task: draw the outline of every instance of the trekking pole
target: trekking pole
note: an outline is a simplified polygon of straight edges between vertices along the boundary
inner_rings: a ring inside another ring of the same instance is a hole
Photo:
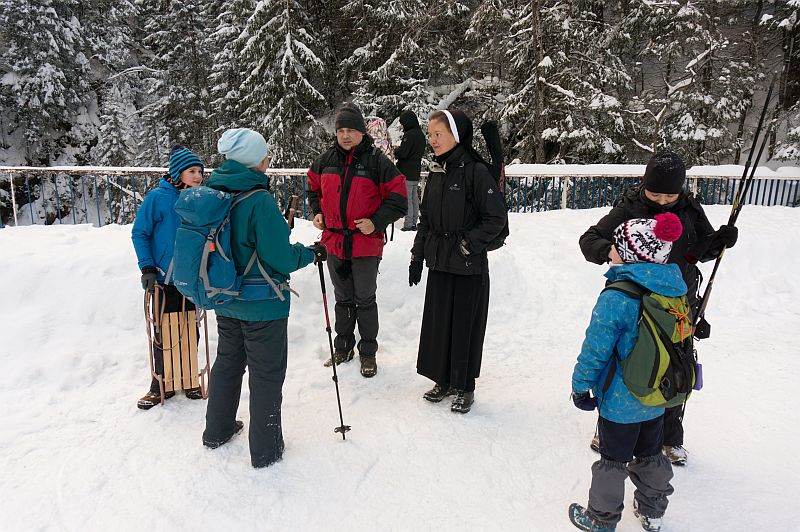
[[[320,282],[326,321],[326,330],[328,335],[331,358],[333,362],[331,365],[333,369],[333,375],[332,379],[335,384],[338,408],[340,420],[340,425],[333,430],[341,434],[344,441],[346,438],[344,434],[352,428],[348,425],[344,424],[343,419],[338,380],[332,337],[332,333],[327,304],[326,290],[322,260],[317,262],[319,272]]]
[[[764,104],[753,141],[753,142],[733,204],[727,225],[734,226],[740,213],[753,180],[755,172],[768,140],[773,124],[769,125],[762,139],[755,161],[752,160],[758,138],[761,133],[764,119],[771,99],[775,81],[775,77],[773,76]],[[694,319],[693,325],[696,333],[700,331],[701,335],[694,334],[700,339],[707,338],[710,333],[710,324],[705,320],[704,315],[713,286],[714,280],[726,248],[724,245],[716,260],[701,300],[701,304]]]

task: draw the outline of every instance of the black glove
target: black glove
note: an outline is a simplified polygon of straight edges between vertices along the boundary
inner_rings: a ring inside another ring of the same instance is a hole
[[[422,273],[423,267],[423,260],[416,257],[412,257],[409,268],[409,286],[417,285],[421,280]]]
[[[151,266],[146,266],[140,271],[142,272],[141,279],[142,288],[147,291],[154,291],[157,279],[157,271],[155,267]]]
[[[597,400],[595,397],[591,397],[589,390],[582,392],[578,393],[572,391],[571,398],[576,407],[582,410],[587,411],[591,411],[597,408]]]
[[[727,248],[732,248],[736,243],[738,239],[738,229],[736,226],[722,225],[715,233],[714,237],[719,243]]]
[[[325,245],[321,244],[321,242],[315,242],[310,248],[314,253],[314,264],[326,261],[328,254],[327,249]]]

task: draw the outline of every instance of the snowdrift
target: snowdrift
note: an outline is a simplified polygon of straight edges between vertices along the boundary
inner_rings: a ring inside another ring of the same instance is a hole
[[[329,355],[317,272],[312,266],[292,276],[300,298],[294,300],[289,329],[289,365],[284,392],[283,421],[287,448],[283,461],[263,471],[250,468],[246,435],[213,452],[200,444],[206,404],[179,396],[148,412],[136,410],[135,401],[146,389],[149,369],[139,276],[127,226],[35,226],[0,230],[3,295],[0,302],[0,425],[4,428],[0,445],[0,529],[5,530],[513,530],[568,531],[567,504],[586,500],[594,455],[588,447],[596,416],[576,410],[569,400],[570,376],[595,299],[602,286],[604,267],[585,262],[576,243],[579,235],[607,209],[512,215],[508,246],[491,254],[491,304],[482,375],[477,384],[475,407],[464,417],[450,413],[448,401],[435,406],[420,399],[431,383],[414,372],[424,286],[408,287],[407,270],[412,234],[396,232],[381,265],[378,296],[381,322],[378,376],[363,380],[355,362],[342,366],[339,373],[345,423],[354,426],[345,443],[332,429],[339,423],[330,371],[321,364]],[[689,400],[685,422],[689,464],[677,472],[664,530],[782,530],[796,521],[792,505],[800,487],[796,382],[800,369],[796,336],[800,325],[800,284],[796,278],[800,249],[800,209],[747,207],[740,218],[740,242],[725,255],[708,312],[713,336],[699,345],[706,388]],[[629,483],[621,531],[641,530],[630,509],[633,488]],[[310,244],[318,232],[301,220],[292,238]],[[715,227],[726,220],[729,207],[707,208]],[[249,423],[246,379],[239,418]],[[213,316],[210,322],[211,350],[215,350],[216,331]]]

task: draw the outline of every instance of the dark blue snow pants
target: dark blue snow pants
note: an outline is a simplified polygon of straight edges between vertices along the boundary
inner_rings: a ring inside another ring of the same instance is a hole
[[[216,359],[211,372],[205,430],[203,436],[203,441],[225,441],[233,434],[245,367],[249,370],[250,409],[249,443],[252,467],[265,467],[281,459],[284,448],[281,424],[282,387],[285,378],[287,363],[287,332],[288,318],[268,321],[246,321],[217,315],[217,321],[219,338]]]

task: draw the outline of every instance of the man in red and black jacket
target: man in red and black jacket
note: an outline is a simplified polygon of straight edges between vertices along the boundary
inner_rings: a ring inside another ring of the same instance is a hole
[[[361,363],[361,375],[371,377],[377,373],[376,356],[379,324],[376,297],[378,267],[384,244],[384,231],[386,227],[406,214],[407,202],[405,178],[382,152],[373,146],[373,139],[367,135],[363,116],[357,108],[347,105],[336,116],[336,141],[334,146],[319,156],[308,171],[310,204],[314,217],[314,226],[323,231],[322,242],[328,249],[328,267],[334,287],[335,301],[335,351],[333,359],[326,362],[326,366],[351,360],[354,355],[356,322],[361,338],[358,347]]]

